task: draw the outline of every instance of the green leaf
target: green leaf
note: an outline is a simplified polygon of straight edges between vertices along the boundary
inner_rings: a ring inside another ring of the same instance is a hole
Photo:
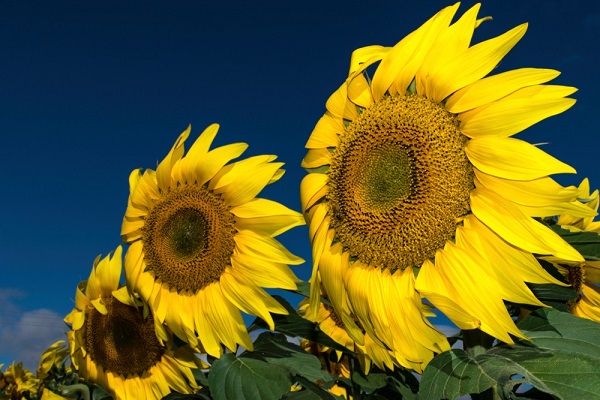
[[[318,358],[311,354],[305,351],[299,346],[289,342],[284,334],[268,332],[262,332],[254,342],[254,351],[250,352],[245,352],[239,357],[245,357],[259,359],[267,362],[272,365],[276,365],[286,370],[291,375],[301,376],[312,382],[326,382],[332,379],[330,375],[321,369],[321,364]]]
[[[533,344],[537,347],[551,349],[559,349],[572,352],[575,355],[582,355],[593,358],[600,364],[600,324],[586,319],[574,316],[570,314],[551,309],[540,309],[528,315],[518,326],[525,335],[533,340]]]
[[[358,372],[354,372],[352,376],[352,380],[361,387],[368,392],[374,391],[383,387],[387,386],[387,374],[383,373],[372,372],[367,375],[366,376]]]
[[[472,358],[461,350],[453,350],[440,354],[433,359],[424,371],[421,382],[420,397],[434,400],[445,398],[454,399],[461,395],[477,393],[491,389],[505,398],[515,398],[514,389],[521,384],[527,384],[540,391],[559,399],[577,399],[596,400],[600,399],[600,324],[551,309],[540,309],[523,320],[519,325],[524,334],[532,339],[532,343],[521,341],[514,345],[500,345]]]
[[[474,359],[470,357],[463,350],[455,349],[440,354],[433,358],[424,371],[421,379],[419,395],[423,398],[432,400],[441,399],[455,399],[462,395],[474,393],[479,393],[490,388],[495,384],[495,380],[491,377],[487,375],[481,365]]]
[[[334,349],[341,351],[348,352],[348,349],[336,342],[318,328],[318,324],[311,322],[300,316],[294,308],[286,300],[279,296],[275,295],[273,297],[287,309],[288,315],[272,314],[276,331],[292,337],[301,337]],[[268,330],[268,326],[261,318],[256,318],[249,327],[248,330],[251,331],[258,329],[264,329]]]
[[[587,260],[595,261],[600,260],[600,236],[598,233],[585,231],[573,232],[562,228],[559,224],[549,226],[550,228],[558,234],[573,247]]]
[[[237,357],[230,353],[224,355],[212,365],[208,378],[212,397],[216,400],[277,400],[290,390],[292,382],[287,372],[278,366],[272,365],[258,359]]]

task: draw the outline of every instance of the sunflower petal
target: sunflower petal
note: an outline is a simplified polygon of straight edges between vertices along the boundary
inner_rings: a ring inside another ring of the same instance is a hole
[[[576,173],[573,168],[546,153],[537,147],[519,139],[509,138],[502,138],[489,136],[468,141],[465,151],[471,163],[478,169],[487,174],[506,179],[517,180],[532,180],[560,173]]]

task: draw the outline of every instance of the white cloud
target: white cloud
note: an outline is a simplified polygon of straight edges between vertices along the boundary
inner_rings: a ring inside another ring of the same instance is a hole
[[[13,362],[23,362],[24,367],[34,370],[37,368],[40,356],[54,342],[61,339],[66,339],[65,334],[67,328],[61,315],[54,311],[43,308],[22,312],[16,300],[25,297],[24,293],[14,289],[0,289],[0,363],[9,364]]]

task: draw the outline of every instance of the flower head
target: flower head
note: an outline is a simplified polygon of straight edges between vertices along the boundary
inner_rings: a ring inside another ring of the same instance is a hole
[[[301,184],[302,207],[309,223],[313,254],[310,314],[317,314],[321,283],[329,283],[328,296],[349,334],[358,344],[365,340],[360,328],[349,316],[351,312],[363,328],[376,342],[392,351],[398,364],[421,371],[434,354],[449,348],[445,337],[428,322],[420,297],[425,297],[462,329],[481,329],[506,343],[514,343],[510,335],[523,337],[505,308],[504,301],[541,305],[524,282],[557,283],[539,264],[533,254],[553,254],[572,260],[582,260],[581,255],[535,218],[556,215],[557,210],[569,210],[579,216],[591,216],[590,210],[576,202],[577,188],[563,188],[548,176],[557,173],[574,173],[574,169],[529,143],[511,137],[540,120],[567,110],[576,101],[568,97],[576,88],[544,84],[560,74],[555,70],[524,68],[488,76],[524,34],[528,24],[520,25],[497,37],[471,45],[473,31],[485,19],[478,19],[479,3],[452,22],[459,3],[444,9],[392,47],[372,46],[356,49],[351,58],[349,76],[326,103],[327,111],[316,125],[306,145],[308,151],[302,164],[309,172]]]
[[[180,338],[216,357],[222,354],[222,344],[234,352],[238,343],[251,350],[252,344],[240,311],[263,318],[273,329],[274,323],[270,313],[286,314],[287,310],[262,288],[296,289],[297,279],[287,265],[303,263],[302,259],[293,255],[274,238],[294,226],[304,224],[303,215],[273,201],[256,197],[265,186],[280,179],[283,174],[282,163],[274,162],[275,156],[261,155],[228,164],[231,160],[240,156],[248,146],[243,143],[236,143],[208,150],[219,128],[216,124],[208,127],[193,144],[184,157],[184,143],[190,133],[190,127],[182,133],[169,153],[155,170],[134,170],[130,177],[130,196],[122,227],[123,241],[131,243],[126,256],[127,287],[138,292],[160,322],[165,324]]]
[[[0,363],[0,398],[15,399],[26,399],[31,394],[36,393],[39,381],[30,370],[24,369],[21,362],[17,363],[14,363],[7,367],[3,373],[2,370],[3,365]]]
[[[122,267],[122,249],[119,245],[113,255],[102,259],[96,258],[89,279],[80,283],[77,289],[75,309],[64,319],[73,329],[67,333],[72,364],[82,379],[98,384],[111,392],[116,400],[136,398],[153,399],[161,399],[173,390],[182,393],[192,393],[197,387],[191,369],[204,367],[202,363],[195,355],[189,346],[183,346],[173,350],[168,332],[151,314],[146,316],[138,300],[129,294],[126,287],[119,287]]]

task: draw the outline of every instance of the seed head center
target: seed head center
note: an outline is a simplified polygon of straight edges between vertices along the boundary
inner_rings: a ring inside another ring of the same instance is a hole
[[[218,281],[225,268],[230,265],[230,259],[235,247],[234,237],[236,232],[234,217],[223,200],[204,186],[184,185],[167,192],[148,213],[142,235],[144,258],[148,270],[152,271],[156,279],[179,291],[197,292],[212,282]]]
[[[102,314],[94,308],[87,316],[84,335],[85,348],[91,358],[97,365],[102,366],[105,371],[109,371],[125,377],[131,374],[136,374],[140,375],[161,360],[165,348],[160,345],[154,330],[154,323],[151,315],[143,319],[142,311],[134,307],[126,305],[111,297],[105,300],[107,314]]]
[[[419,266],[454,236],[458,219],[470,211],[469,196],[473,186],[473,169],[464,150],[467,140],[458,128],[458,120],[441,105],[415,94],[403,96],[388,96],[363,111],[345,129],[332,155],[328,184],[330,189],[327,197],[336,237],[352,257],[379,268],[402,269],[412,266]]]

